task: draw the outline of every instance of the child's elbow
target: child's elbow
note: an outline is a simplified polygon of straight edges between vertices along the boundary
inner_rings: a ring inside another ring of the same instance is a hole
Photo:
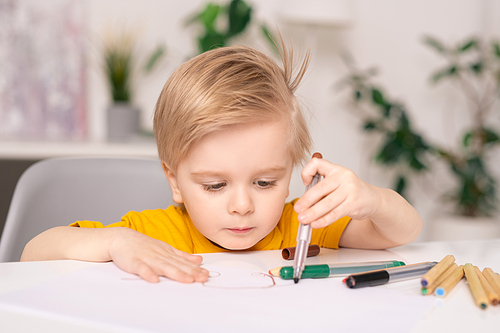
[[[396,240],[395,245],[390,247],[395,247],[405,245],[410,243],[416,240],[420,234],[423,228],[423,224],[422,220],[418,214],[417,213],[417,218],[413,219],[409,224],[405,233],[400,237]]]

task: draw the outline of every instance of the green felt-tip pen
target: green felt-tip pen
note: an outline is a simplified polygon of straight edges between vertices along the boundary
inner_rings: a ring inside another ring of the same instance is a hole
[[[322,278],[349,275],[353,273],[365,272],[373,270],[383,269],[393,267],[403,266],[406,264],[401,261],[374,261],[370,262],[341,263],[333,264],[306,265],[302,274],[301,278]],[[293,279],[293,266],[285,266],[280,269],[279,274],[282,279]]]

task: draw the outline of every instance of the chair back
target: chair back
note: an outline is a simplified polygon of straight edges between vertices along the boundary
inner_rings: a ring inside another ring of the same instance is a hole
[[[78,220],[86,220],[97,221],[108,224],[120,221],[121,217],[130,211],[141,211],[147,209],[165,208],[173,203],[171,189],[161,167],[161,163],[158,159],[138,158],[54,158],[40,161],[29,167],[21,176],[16,186],[10,206],[0,242],[0,262],[18,261],[26,244],[36,235],[52,227],[68,225]]]

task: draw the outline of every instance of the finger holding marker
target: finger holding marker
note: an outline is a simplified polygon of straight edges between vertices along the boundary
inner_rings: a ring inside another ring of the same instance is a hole
[[[368,218],[376,213],[377,209],[380,205],[380,195],[377,187],[366,183],[358,177],[350,170],[325,160],[313,159],[303,168],[302,177],[306,184],[316,172],[324,176],[323,181],[313,187],[308,191],[296,202],[295,207],[300,222],[306,224],[312,223],[312,227],[317,228],[324,227],[345,216],[361,220]]]

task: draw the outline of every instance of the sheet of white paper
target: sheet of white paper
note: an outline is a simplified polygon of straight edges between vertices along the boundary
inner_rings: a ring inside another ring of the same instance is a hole
[[[274,279],[265,273],[213,265],[204,265],[212,274],[206,284],[182,284],[163,278],[159,284],[151,284],[120,270],[112,262],[81,270],[39,285],[0,296],[0,307],[13,311],[20,311],[117,331],[184,332],[202,331],[207,332],[252,332],[259,331],[282,332],[321,332],[325,331],[348,332],[409,332],[422,318],[432,303],[432,298],[394,290],[376,288],[349,289],[338,279],[305,279],[296,284],[289,280]]]

